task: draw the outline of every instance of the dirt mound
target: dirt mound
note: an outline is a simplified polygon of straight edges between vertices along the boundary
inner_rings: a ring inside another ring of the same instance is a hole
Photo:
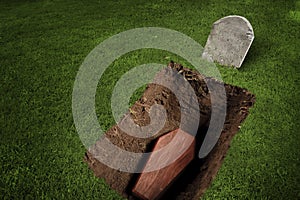
[[[199,128],[196,137],[196,149],[199,150],[206,134],[210,119],[212,106],[211,104],[210,93],[206,84],[210,81],[216,82],[214,89],[218,91],[224,85],[226,93],[227,103],[227,109],[225,121],[221,135],[212,151],[203,159],[196,158],[188,165],[186,169],[162,197],[162,199],[168,198],[177,199],[199,199],[204,192],[208,188],[220,167],[232,140],[233,136],[238,132],[240,125],[247,115],[250,107],[255,103],[255,96],[246,90],[239,87],[221,83],[211,78],[205,77],[193,70],[183,67],[179,64],[170,63],[168,67],[157,74],[156,78],[163,79],[168,75],[170,69],[174,69],[187,80],[194,90],[199,104],[200,114]],[[122,131],[116,124],[108,130],[105,135],[113,144],[127,151],[134,152],[150,152],[157,138],[162,135],[178,128],[181,120],[181,112],[178,100],[175,95],[167,88],[157,84],[148,84],[141,98],[131,107],[122,120],[126,120],[130,116],[136,124],[140,126],[147,126],[150,122],[149,110],[152,105],[157,104],[164,106],[166,111],[167,117],[164,127],[156,134],[147,138],[139,138],[131,136]],[[113,169],[100,162],[94,157],[92,152],[96,152],[98,148],[102,148],[98,142],[85,154],[85,160],[93,171],[97,177],[104,178],[109,185],[123,196],[130,199],[135,199],[131,192],[139,174],[128,173]],[[184,92],[184,88],[180,85],[175,86]],[[218,103],[218,97],[215,102]]]

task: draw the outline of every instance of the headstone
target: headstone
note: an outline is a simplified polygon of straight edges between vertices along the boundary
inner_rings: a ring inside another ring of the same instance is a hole
[[[254,39],[254,34],[253,29],[249,21],[245,17],[233,15],[222,18],[214,23],[206,44],[204,50],[202,57],[210,61],[215,61],[223,65],[228,66],[233,66],[237,68],[240,68],[252,43]]]

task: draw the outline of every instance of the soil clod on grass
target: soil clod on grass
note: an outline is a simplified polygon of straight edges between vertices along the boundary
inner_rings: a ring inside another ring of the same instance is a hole
[[[200,114],[199,128],[196,137],[196,153],[198,153],[207,131],[209,124],[211,111],[211,107],[210,93],[206,84],[207,81],[213,81],[218,85],[225,87],[227,102],[226,118],[221,135],[213,149],[205,158],[199,159],[196,155],[194,160],[189,164],[183,172],[162,196],[162,199],[199,199],[204,193],[211,183],[220,168],[229,146],[232,139],[239,129],[241,124],[245,119],[249,112],[249,108],[255,103],[255,96],[245,89],[239,87],[221,83],[214,79],[206,77],[193,70],[184,67],[179,64],[171,63],[167,67],[174,69],[187,80],[194,90],[199,104]],[[156,134],[147,138],[137,138],[127,134],[120,129],[116,124],[108,130],[105,135],[113,144],[127,151],[134,152],[150,152],[153,148],[154,144],[160,136],[179,128],[181,117],[179,102],[174,94],[169,89],[157,84],[150,83],[139,100],[129,109],[133,112],[126,113],[124,117],[125,118],[130,116],[137,125],[142,126],[150,124],[149,109],[152,105],[157,104],[164,106],[167,114],[167,118],[164,127]],[[115,190],[125,197],[131,199],[137,199],[132,194],[132,190],[137,180],[139,174],[123,172],[119,170],[113,169],[100,162],[94,157],[92,152],[99,148],[100,143],[96,142],[97,143],[86,152],[85,159],[89,166],[94,172],[95,176],[102,178]],[[156,75],[162,77],[168,72],[164,69]],[[218,90],[218,87],[213,88]]]

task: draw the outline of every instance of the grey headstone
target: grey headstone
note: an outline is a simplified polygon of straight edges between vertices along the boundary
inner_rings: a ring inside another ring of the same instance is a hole
[[[254,34],[253,29],[251,25],[247,19],[241,16],[232,15],[223,18],[219,20],[214,23],[206,44],[204,50],[202,57],[210,61],[215,61],[223,65],[228,66],[233,66],[237,68],[241,67],[241,66],[252,43],[254,39]]]

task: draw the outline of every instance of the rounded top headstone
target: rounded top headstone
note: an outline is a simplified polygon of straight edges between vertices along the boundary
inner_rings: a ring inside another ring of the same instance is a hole
[[[233,66],[237,68],[240,68],[252,43],[254,39],[254,32],[252,26],[248,20],[244,17],[235,15],[231,15],[225,17],[218,20],[213,24],[212,29],[205,46],[202,57],[211,61],[215,61],[223,65],[228,66]]]

